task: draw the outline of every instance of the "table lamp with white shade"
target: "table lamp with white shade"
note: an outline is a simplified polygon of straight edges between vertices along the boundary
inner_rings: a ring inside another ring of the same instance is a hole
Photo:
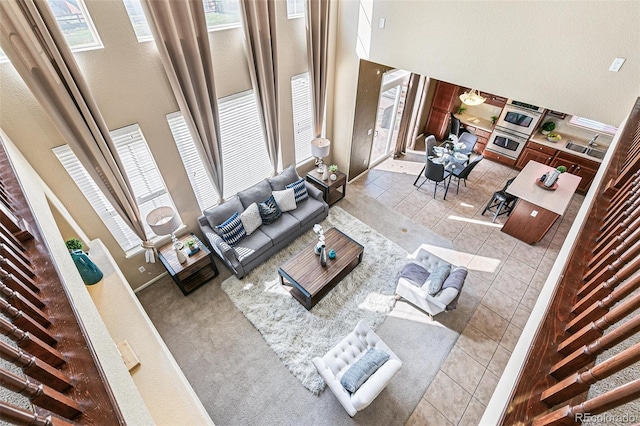
[[[312,156],[316,158],[316,164],[317,168],[316,171],[321,174],[324,170],[323,158],[329,156],[331,142],[325,138],[316,138],[311,141],[311,150]]]
[[[181,249],[184,245],[183,243],[179,241],[175,235],[175,231],[181,226],[182,222],[176,212],[171,207],[163,206],[154,209],[147,215],[146,220],[153,232],[157,235],[170,235],[175,248]]]

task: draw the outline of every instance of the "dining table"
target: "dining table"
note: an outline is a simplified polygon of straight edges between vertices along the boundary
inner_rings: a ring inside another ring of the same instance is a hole
[[[463,166],[469,162],[469,156],[460,152],[457,152],[456,148],[451,149],[446,147],[434,147],[434,153],[437,155],[431,160],[435,163],[445,165],[445,170],[452,172],[459,167],[465,167]],[[459,149],[464,149],[464,143],[463,147]]]

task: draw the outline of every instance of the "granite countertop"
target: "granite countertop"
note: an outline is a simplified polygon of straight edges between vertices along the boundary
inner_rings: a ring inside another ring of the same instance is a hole
[[[554,190],[543,189],[535,183],[544,173],[553,172],[555,168],[533,161],[529,161],[508,188],[507,192],[529,202],[559,215],[563,215],[568,205],[582,178],[578,176],[567,173],[562,173],[558,179],[558,188]]]
[[[484,130],[491,133],[493,130],[494,126],[490,120],[483,119],[472,115],[464,114],[454,114],[454,116],[460,120],[462,124],[475,127],[476,128]]]
[[[586,154],[573,151],[566,148],[567,142],[572,142],[587,146],[590,141],[577,138],[570,135],[559,134],[562,136],[562,140],[555,142],[549,141],[546,136],[538,132],[536,132],[529,140],[533,142],[559,150],[584,159],[598,163],[602,163],[602,159],[590,156]],[[595,149],[606,151],[609,147],[605,145],[598,145]]]

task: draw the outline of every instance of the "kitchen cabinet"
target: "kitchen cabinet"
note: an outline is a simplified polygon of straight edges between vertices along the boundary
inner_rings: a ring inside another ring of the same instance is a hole
[[[530,141],[527,144],[520,155],[516,164],[516,168],[523,169],[528,162],[532,160],[546,165],[550,164],[556,154],[557,150],[553,148],[538,144]]]
[[[449,113],[454,113],[460,104],[459,96],[459,86],[444,82],[438,81],[436,87],[429,115],[425,129],[425,135],[435,135],[437,140],[443,140],[448,137],[449,121]]]
[[[516,163],[516,160],[510,158],[493,152],[494,151],[484,150],[483,154],[485,158],[492,160],[511,167],[515,167]]]
[[[485,92],[480,92],[481,96],[485,97],[486,99],[485,103],[494,106],[502,108],[506,105],[507,99],[507,98],[495,95]]]
[[[596,174],[599,167],[599,163],[544,145],[529,141],[520,156],[516,164],[516,168],[522,169],[532,160],[556,168],[561,165],[567,167],[567,172],[582,178],[577,188],[577,192],[583,194],[587,192]]]
[[[475,134],[478,138],[476,144],[473,151],[479,154],[483,154],[485,148],[492,133],[483,129],[482,129],[467,125],[464,127],[471,133]]]
[[[581,177],[582,179],[577,189],[578,192],[583,194],[587,192],[596,174],[600,164],[562,151],[558,151],[556,155],[549,165],[555,168],[561,165],[567,167],[567,172]]]

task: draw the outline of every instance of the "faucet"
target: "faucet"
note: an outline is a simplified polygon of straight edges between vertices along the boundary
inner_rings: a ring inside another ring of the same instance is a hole
[[[588,144],[588,146],[593,147],[597,146],[596,140],[599,136],[599,134],[595,134]]]

